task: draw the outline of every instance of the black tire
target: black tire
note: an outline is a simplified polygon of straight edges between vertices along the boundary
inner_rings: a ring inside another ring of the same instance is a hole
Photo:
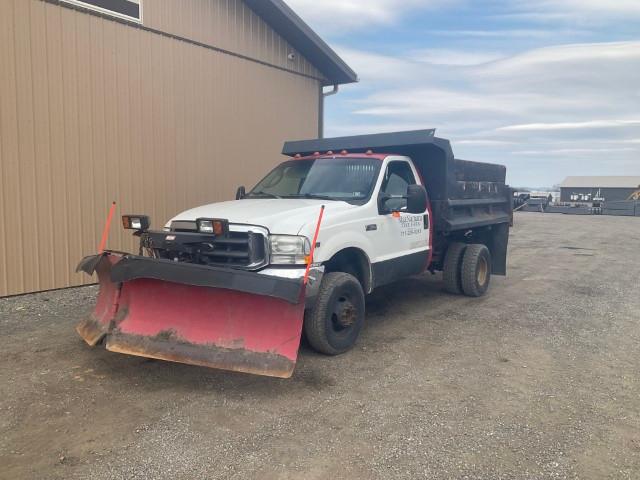
[[[339,272],[332,272],[324,275],[315,304],[305,317],[304,330],[307,340],[314,350],[327,355],[338,355],[351,349],[354,345],[364,324],[365,312],[365,296],[361,285],[355,277],[347,273]]]
[[[486,293],[489,287],[491,276],[491,256],[487,246],[480,244],[472,244],[467,246],[463,257],[461,273],[462,287],[464,294],[471,297],[481,297]]]
[[[463,243],[456,242],[450,245],[446,253],[443,268],[443,278],[446,291],[453,294],[463,294],[461,275],[461,270],[463,258],[467,245]]]

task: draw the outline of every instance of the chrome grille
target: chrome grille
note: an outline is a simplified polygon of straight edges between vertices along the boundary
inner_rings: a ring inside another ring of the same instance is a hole
[[[243,232],[231,231],[226,237],[215,237],[198,245],[198,254],[194,258],[197,262],[213,266],[226,266],[249,269],[258,268],[267,265],[268,254],[266,238],[263,234],[251,231]],[[171,232],[180,233],[197,233],[197,227],[195,222],[185,221],[177,221],[171,223]]]

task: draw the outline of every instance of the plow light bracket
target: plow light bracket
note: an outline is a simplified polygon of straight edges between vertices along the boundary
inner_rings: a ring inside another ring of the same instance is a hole
[[[227,236],[229,231],[229,224],[228,220],[222,219],[213,219],[201,218],[196,220],[197,229],[201,233],[209,234],[213,234],[217,236]]]
[[[124,229],[129,229],[139,231],[147,231],[150,227],[150,217],[146,215],[122,215],[122,224]]]

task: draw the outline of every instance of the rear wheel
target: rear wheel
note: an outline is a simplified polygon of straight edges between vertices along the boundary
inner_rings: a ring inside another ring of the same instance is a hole
[[[351,274],[340,272],[332,272],[324,275],[315,305],[305,318],[304,327],[305,335],[309,343],[316,351],[329,355],[337,355],[345,352],[353,347],[364,324],[365,310],[365,301],[363,289],[358,280]]]
[[[488,289],[490,283],[491,273],[491,256],[487,246],[480,244],[473,244],[467,246],[463,257],[461,273],[462,287],[464,294],[471,297],[479,297],[484,295]]]
[[[457,242],[451,244],[446,252],[443,269],[443,278],[446,291],[453,294],[462,294],[461,268],[464,254],[467,247],[467,244]]]

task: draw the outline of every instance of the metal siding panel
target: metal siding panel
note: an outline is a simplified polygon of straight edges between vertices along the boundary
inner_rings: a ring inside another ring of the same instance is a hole
[[[165,153],[168,163],[165,176],[165,181],[167,192],[175,192],[177,188],[176,181],[176,174],[171,172],[177,172],[176,143],[176,127],[175,123],[176,115],[176,102],[181,98],[174,81],[175,62],[174,47],[175,42],[167,40],[165,47],[165,59],[163,77],[165,79],[167,96],[167,108],[165,116],[165,133],[167,140]],[[167,195],[167,204],[165,212],[167,216],[172,216],[178,213],[177,195]]]
[[[149,56],[151,61],[151,67],[152,79],[150,79],[149,87],[151,88],[152,104],[152,114],[151,118],[152,134],[152,155],[155,165],[150,166],[150,175],[153,180],[149,190],[157,189],[161,189],[162,174],[165,166],[161,156],[164,149],[164,138],[161,129],[163,110],[163,102],[159,101],[163,96],[163,88],[160,67],[160,63],[162,58],[161,43],[159,39],[153,39],[150,44]],[[164,211],[164,197],[159,197],[152,194],[154,200],[152,214],[152,218],[157,219],[162,211]]]
[[[25,271],[32,274],[25,277],[25,289],[35,289],[40,282],[38,242],[38,232],[36,219],[38,214],[38,199],[35,186],[36,169],[34,123],[34,101],[31,47],[31,37],[32,23],[30,17],[31,2],[16,1],[14,13],[16,60],[16,76],[18,113],[17,118],[18,126],[19,174],[17,181],[20,186],[20,199],[22,210],[22,238],[23,258]]]
[[[2,191],[0,246],[5,254],[0,261],[0,295],[90,283],[89,277],[73,273],[74,265],[83,255],[95,251],[110,202],[117,200],[120,213],[134,210],[152,215],[154,227],[159,227],[177,212],[200,204],[232,198],[239,183],[251,186],[281,159],[278,153],[285,138],[309,138],[317,132],[317,98],[319,82],[173,39],[37,0],[0,1],[0,184]],[[134,249],[135,241],[114,222],[108,245],[115,249]]]
[[[53,239],[48,248],[54,263],[54,270],[55,286],[70,284],[71,272],[71,263],[68,238],[69,234],[69,223],[67,195],[67,166],[65,150],[64,97],[63,67],[62,62],[63,53],[62,48],[61,11],[59,7],[47,3],[46,8],[47,69],[47,78],[51,135],[50,142],[52,204],[54,205],[52,218],[53,224]]]
[[[183,0],[179,1],[163,0],[155,0],[144,3],[144,26],[216,47],[224,49],[284,68],[292,69],[297,72],[320,78],[321,74],[274,30],[256,14],[241,0]],[[296,59],[292,62],[286,58],[290,52],[296,52]]]
[[[83,225],[81,238],[82,250],[88,254],[97,247],[99,241],[95,230],[95,214],[96,210],[95,199],[93,192],[94,162],[92,147],[92,86],[90,81],[91,75],[90,22],[76,14],[76,38],[77,50],[76,65],[78,77],[77,87],[78,109],[78,122],[77,139],[79,147],[78,176],[79,181],[73,188],[79,197],[80,216],[78,220]]]
[[[140,39],[142,55],[140,65],[141,83],[143,87],[141,91],[141,126],[142,136],[140,140],[141,144],[143,168],[138,171],[140,186],[145,195],[149,192],[153,192],[155,187],[154,171],[162,166],[157,164],[154,152],[155,139],[153,131],[154,107],[154,100],[153,91],[154,77],[152,64],[151,47],[153,39],[150,35],[142,34]],[[147,195],[143,203],[136,205],[137,211],[150,214],[154,227],[159,226],[155,201],[155,195]]]
[[[80,151],[78,135],[79,127],[79,79],[76,28],[76,22],[85,19],[76,12],[68,10],[61,10],[61,27],[63,39],[62,53],[63,51],[64,124],[65,148],[67,164],[65,170],[68,180],[66,193],[68,224],[69,229],[67,234],[71,259],[72,263],[76,255],[84,253],[83,242],[83,236],[86,226],[82,223],[80,206],[82,201],[79,191],[81,179],[80,174]],[[81,283],[84,279],[80,274],[74,274],[73,283]]]
[[[2,222],[7,236],[10,231],[13,240],[5,243],[5,250],[3,250],[3,260],[6,270],[0,279],[0,295],[13,294],[24,290],[24,269],[23,265],[21,207],[19,177],[19,156],[17,119],[18,109],[16,90],[16,56],[14,24],[14,1],[0,2],[0,142],[3,179],[2,192]]]
[[[47,288],[52,288],[55,284],[53,258],[51,251],[53,240],[53,205],[51,181],[51,159],[50,124],[47,81],[48,76],[45,8],[46,4],[40,2],[31,5],[31,18],[32,22],[31,37],[32,52],[31,67],[33,82],[34,120],[35,176],[34,181],[37,203],[37,216],[41,220],[37,223],[36,246],[38,265],[39,284]]]
[[[11,159],[7,156],[8,134],[6,125],[6,113],[13,90],[9,90],[9,83],[7,79],[14,69],[8,66],[13,62],[13,54],[12,41],[8,38],[12,36],[12,26],[10,10],[12,6],[9,2],[0,2],[0,249],[3,253],[0,257],[0,295],[8,290],[8,275],[10,250],[7,240],[7,235],[9,216],[8,208],[9,170],[8,165]]]
[[[115,31],[116,45],[115,57],[116,63],[115,75],[116,81],[116,97],[112,99],[116,109],[116,126],[118,142],[115,151],[118,164],[119,175],[118,180],[120,188],[119,201],[122,209],[131,214],[135,209],[132,201],[135,173],[131,167],[130,144],[130,120],[129,116],[130,102],[130,91],[128,87],[129,72],[131,65],[128,55],[128,36],[126,31],[119,26]],[[118,233],[118,244],[123,245],[129,245],[129,234],[119,227],[114,230]]]
[[[103,181],[107,204],[97,207],[95,224],[106,219],[110,201],[115,201],[119,204],[118,212],[121,213],[126,206],[122,205],[123,198],[121,194],[120,171],[120,160],[118,156],[118,147],[120,139],[118,138],[117,93],[117,70],[116,47],[117,28],[113,22],[104,22],[101,26],[103,42],[103,51],[101,57],[101,66],[104,81],[102,94],[104,101],[103,121],[105,138],[104,167],[105,175]],[[111,245],[114,243],[119,244],[121,240],[121,230],[116,223],[115,228],[110,232],[107,244]]]
[[[92,189],[94,201],[92,211],[94,215],[98,212],[102,212],[109,208],[111,203],[114,199],[109,194],[107,190],[107,178],[110,172],[108,156],[108,141],[106,135],[106,111],[108,100],[105,95],[104,46],[104,28],[103,21],[99,18],[95,17],[90,20],[89,39],[89,56],[88,60],[90,66],[89,83],[91,87],[90,137],[93,167],[92,178],[86,180]],[[98,218],[90,219],[95,240],[102,237],[102,233]]]

